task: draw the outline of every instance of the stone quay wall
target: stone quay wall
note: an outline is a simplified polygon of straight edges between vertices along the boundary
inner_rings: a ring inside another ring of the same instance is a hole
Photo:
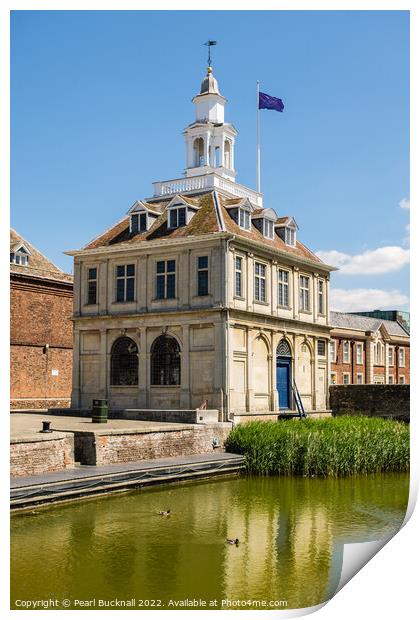
[[[391,418],[403,421],[409,422],[410,418],[410,385],[364,385],[338,385],[330,386],[330,406],[333,416],[346,415],[363,415],[375,417]]]
[[[210,425],[195,425],[187,428],[150,432],[134,431],[112,432],[102,431],[91,433],[76,433],[75,438],[75,449],[76,461],[89,465],[106,465],[169,457],[185,456],[209,452],[224,452],[224,443],[232,427],[229,423]],[[215,440],[218,445],[213,446]]]
[[[10,446],[10,473],[12,477],[23,476],[30,476],[59,471],[71,467],[75,467],[74,454],[74,439],[72,433],[66,433],[52,432],[54,433],[42,435],[38,438],[32,438],[12,439]]]

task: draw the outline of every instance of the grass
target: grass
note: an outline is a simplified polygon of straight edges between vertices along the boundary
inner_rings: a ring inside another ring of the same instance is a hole
[[[376,418],[349,416],[342,416],[334,418],[270,422],[259,421],[238,425],[230,433],[226,442],[226,451],[245,455],[247,473],[267,475],[331,476],[336,477],[357,474],[387,472],[405,472],[409,470],[409,426],[404,423]]]

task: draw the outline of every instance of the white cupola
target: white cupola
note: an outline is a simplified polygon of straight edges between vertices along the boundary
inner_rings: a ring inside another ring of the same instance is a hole
[[[227,101],[220,93],[217,81],[213,74],[211,67],[209,65],[206,76],[201,83],[200,93],[195,96],[192,101],[196,107],[196,120],[183,131],[187,149],[187,162],[185,174],[189,177],[215,172],[221,176],[234,181],[236,174],[234,167],[234,145],[237,132],[233,125],[224,122],[224,107]]]

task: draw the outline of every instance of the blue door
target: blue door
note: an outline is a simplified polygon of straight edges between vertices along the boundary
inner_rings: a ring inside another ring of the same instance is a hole
[[[277,389],[279,396],[279,409],[290,409],[290,360],[282,358],[277,358]]]

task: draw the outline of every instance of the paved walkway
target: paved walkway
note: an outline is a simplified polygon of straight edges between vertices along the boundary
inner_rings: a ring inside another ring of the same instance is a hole
[[[42,439],[43,435],[38,433],[42,428],[42,421],[51,421],[50,429],[61,432],[109,432],[116,431],[119,433],[124,431],[131,433],[135,431],[139,432],[161,431],[186,428],[191,428],[195,425],[187,424],[133,420],[111,419],[106,423],[92,423],[91,418],[87,418],[72,416],[51,415],[44,413],[39,414],[31,413],[12,413],[10,417],[11,419],[11,436],[13,440],[21,440],[36,435],[38,439]]]
[[[82,466],[57,472],[35,476],[11,478],[11,508],[17,510],[58,501],[67,501],[88,496],[126,490],[156,484],[168,484],[192,479],[207,478],[218,475],[237,474],[244,468],[244,456],[221,452],[160,459],[105,466]]]

